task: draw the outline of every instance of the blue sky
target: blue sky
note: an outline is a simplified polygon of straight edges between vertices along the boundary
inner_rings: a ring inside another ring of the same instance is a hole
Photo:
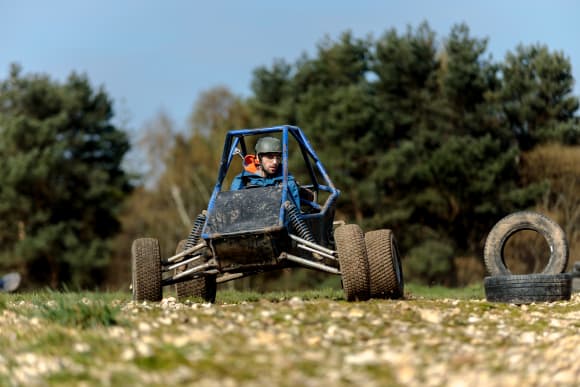
[[[576,81],[574,95],[580,95],[580,2],[573,0],[538,1],[534,0],[438,1],[418,0],[396,1],[352,0],[304,0],[282,1],[267,0],[221,1],[75,0],[0,0],[0,79],[6,79],[11,62],[20,63],[25,73],[44,73],[61,82],[73,71],[86,73],[94,87],[103,86],[114,101],[117,112],[127,119],[130,128],[137,130],[163,110],[171,117],[179,128],[183,128],[199,93],[219,85],[226,86],[237,95],[249,96],[252,72],[257,66],[270,65],[275,58],[282,58],[292,63],[303,53],[315,54],[316,46],[326,35],[334,39],[344,31],[351,30],[357,38],[371,35],[376,38],[394,27],[402,34],[409,25],[415,28],[425,20],[441,39],[448,35],[453,25],[464,22],[469,26],[473,37],[489,39],[487,52],[497,61],[502,61],[507,51],[513,51],[518,44],[546,44],[550,49],[563,51],[570,59]]]

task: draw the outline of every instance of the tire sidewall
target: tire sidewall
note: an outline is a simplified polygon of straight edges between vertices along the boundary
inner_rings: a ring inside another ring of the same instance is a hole
[[[504,251],[507,241],[515,234],[521,231],[528,230],[534,231],[543,236],[549,246],[550,254],[548,263],[540,274],[558,274],[563,272],[567,265],[569,252],[566,237],[564,232],[560,226],[544,215],[530,211],[523,211],[508,215],[499,221],[492,229],[488,235],[484,249],[484,261],[486,268],[491,275],[511,275],[511,272],[505,263]]]

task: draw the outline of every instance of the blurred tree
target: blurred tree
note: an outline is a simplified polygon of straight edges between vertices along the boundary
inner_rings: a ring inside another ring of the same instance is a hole
[[[543,46],[519,47],[515,54],[508,54],[505,63],[495,63],[486,55],[487,39],[473,38],[465,24],[454,26],[441,45],[426,22],[415,29],[410,27],[402,35],[391,29],[375,41],[370,36],[360,40],[347,31],[334,40],[327,37],[320,42],[313,57],[304,54],[293,64],[278,60],[254,70],[251,97],[243,101],[221,86],[203,93],[195,104],[188,134],[174,133],[161,159],[163,170],[153,188],[145,190],[155,211],[156,227],[166,230],[164,238],[174,244],[176,235],[183,235],[187,222],[206,206],[209,193],[214,182],[225,133],[229,129],[294,124],[302,127],[341,193],[338,215],[357,222],[367,229],[392,228],[399,237],[403,253],[407,255],[406,269],[412,279],[457,284],[457,258],[479,257],[485,237],[495,222],[508,213],[532,206],[542,198],[548,186],[543,175],[522,169],[522,151],[550,142],[572,145],[580,143],[578,119],[573,117],[578,108],[578,99],[570,95],[572,81],[569,61],[560,53],[552,54]],[[290,167],[300,182],[299,153],[293,152]],[[473,262],[462,262],[463,267],[474,267]]]
[[[165,161],[175,144],[177,133],[174,123],[165,111],[159,111],[153,119],[147,122],[143,128],[139,131],[139,135],[135,142],[143,161],[141,165],[140,164],[142,184],[149,187],[156,185],[166,168]]]
[[[394,143],[399,145],[380,157],[374,176],[378,189],[384,196],[381,212],[376,213],[372,222],[375,227],[390,226],[402,231],[404,247],[408,249],[411,259],[426,260],[425,251],[431,251],[431,256],[424,263],[425,268],[432,267],[448,285],[456,275],[452,256],[447,249],[439,248],[422,249],[422,245],[433,246],[434,242],[449,244],[456,255],[478,255],[484,235],[503,214],[532,205],[541,193],[541,185],[520,186],[518,175],[518,148],[513,146],[512,136],[505,121],[497,118],[500,107],[494,98],[500,84],[496,74],[498,68],[482,58],[487,44],[485,40],[470,38],[467,25],[454,26],[437,61],[434,46],[434,34],[423,24],[415,33],[399,38],[391,32],[377,49],[377,53],[393,51],[390,55],[378,55],[384,62],[378,61],[377,66],[400,70],[385,78],[389,71],[377,70],[381,84],[379,96],[388,101],[404,100],[393,105],[395,119],[392,126],[401,139],[395,137]],[[393,87],[401,79],[423,80],[418,83],[409,82],[403,87]],[[449,262],[435,266],[430,263],[439,260]],[[422,271],[422,278],[431,279],[432,275]],[[398,57],[394,52],[406,54],[404,58]],[[424,265],[416,262],[415,267]]]
[[[19,266],[30,284],[56,286],[65,283],[80,287],[100,286],[110,254],[110,241],[120,228],[117,218],[120,205],[130,190],[127,175],[120,166],[129,146],[126,134],[110,122],[113,114],[111,101],[104,90],[93,91],[86,77],[72,73],[64,85],[54,82],[44,75],[22,76],[20,66],[13,65],[8,79],[0,83],[0,205],[0,261],[3,266]]]
[[[143,184],[135,190],[123,211],[122,221],[124,233],[115,242],[115,266],[127,268],[125,278],[118,278],[114,281],[120,284],[130,281],[130,269],[127,263],[129,247],[135,238],[149,236],[159,239],[165,256],[173,254],[179,241],[186,238],[196,216],[206,208],[215,183],[226,131],[230,129],[246,127],[250,124],[246,104],[224,87],[216,87],[202,93],[196,101],[190,118],[188,131],[184,133],[177,131],[170,118],[162,112],[147,126],[138,144],[148,156],[148,164],[153,167],[143,179]]]
[[[403,36],[399,36],[394,29],[387,32],[375,44],[375,57],[372,68],[377,78],[372,84],[378,99],[378,114],[380,118],[380,127],[376,137],[384,144],[392,148],[397,147],[400,141],[414,138],[420,133],[426,134],[428,129],[437,132],[433,124],[440,125],[447,120],[445,106],[441,106],[437,98],[439,91],[437,72],[441,64],[436,56],[437,51],[435,34],[425,22],[414,31],[409,27]],[[422,139],[426,146],[430,146],[429,142],[433,140],[433,135]]]
[[[217,136],[218,137],[224,135],[230,129],[243,127],[247,126],[250,118],[248,109],[245,102],[239,97],[234,95],[227,87],[221,86],[217,86],[201,93],[194,105],[190,120],[189,135],[192,136],[198,133],[207,137]],[[223,142],[219,147],[221,153]]]
[[[431,202],[445,203],[436,191],[427,189],[433,180],[432,173],[429,169],[428,158],[444,139],[442,135],[447,129],[449,111],[440,95],[437,75],[440,63],[436,56],[437,51],[435,35],[425,23],[415,31],[409,28],[404,36],[399,36],[395,30],[391,30],[376,42],[376,56],[372,68],[378,77],[372,84],[378,99],[377,114],[381,123],[375,136],[376,151],[374,155],[377,164],[369,172],[369,176],[374,182],[377,200],[368,214],[368,226],[375,228],[387,226],[394,229],[397,234],[402,235],[402,247],[407,250],[414,242],[408,238],[412,234],[399,232],[411,226],[413,216],[416,222],[422,222],[415,210],[415,195],[432,195]]]
[[[549,216],[563,228],[567,236],[571,253],[577,251],[580,246],[580,168],[580,147],[552,143],[538,146],[532,150],[524,153],[522,159],[522,179],[526,182],[541,182],[549,186],[541,200],[537,205],[537,210]],[[570,266],[574,264],[574,259],[570,260]]]
[[[331,174],[336,185],[341,188],[343,210],[353,216],[359,221],[363,220],[367,197],[366,193],[371,189],[370,182],[363,178],[367,175],[373,152],[372,130],[375,123],[375,102],[366,79],[369,69],[370,52],[368,39],[355,39],[350,32],[346,32],[336,41],[327,38],[318,45],[317,57],[313,59],[301,58],[294,80],[294,89],[297,93],[296,122],[308,124],[301,125],[309,139],[313,143],[318,154]]]
[[[258,126],[264,127],[282,124],[292,124],[296,122],[295,113],[295,94],[293,88],[293,70],[291,65],[282,60],[275,60],[270,70],[264,66],[257,68],[253,73],[253,78],[251,86],[254,96],[250,97],[248,102],[254,114],[260,118],[260,122]]]
[[[537,144],[552,139],[574,142],[578,142],[578,131],[573,138],[566,138],[566,134],[570,135],[570,130],[561,126],[562,123],[571,122],[579,106],[578,97],[571,94],[574,81],[571,70],[570,60],[561,52],[550,53],[547,47],[538,44],[530,46],[519,45],[514,53],[509,52],[501,68],[503,84],[499,98],[510,127],[516,138],[521,149],[526,151],[532,148]]]
[[[375,42],[370,39],[356,39],[348,32],[341,35],[338,41],[323,39],[314,58],[302,57],[293,66],[277,61],[270,70],[261,68],[254,73],[252,106],[256,115],[269,122],[288,120],[304,129],[343,195],[338,210],[367,228],[393,228],[404,250],[421,262],[425,251],[432,251],[430,262],[441,260],[445,262],[435,266],[426,261],[415,266],[431,267],[436,277],[455,277],[453,255],[478,256],[486,233],[500,217],[514,210],[529,207],[540,197],[545,186],[537,181],[524,183],[519,177],[520,148],[510,119],[504,108],[505,89],[500,73],[507,68],[493,63],[485,55],[487,40],[470,37],[468,26],[462,24],[453,27],[442,48],[438,49],[435,33],[424,23],[414,30],[409,27],[403,36],[391,29]],[[571,142],[575,141],[575,130],[568,120],[570,114],[561,114],[557,134]],[[412,270],[427,279],[433,276],[420,270]],[[563,105],[574,111],[574,103],[567,102]]]
[[[224,87],[220,86],[207,90],[200,95],[194,107],[190,121],[189,134],[179,139],[168,161],[169,167],[165,178],[173,181],[178,184],[183,192],[185,202],[188,203],[187,211],[193,218],[206,208],[216,181],[226,133],[230,130],[250,127],[252,123],[247,103]],[[183,165],[190,166],[184,172]]]
[[[115,250],[113,266],[118,268],[122,267],[126,270],[124,278],[113,280],[118,283],[125,283],[130,281],[130,263],[129,254],[132,241],[138,237],[148,236],[157,238],[163,241],[164,255],[174,252],[177,243],[188,230],[189,225],[185,225],[180,213],[181,209],[175,199],[172,187],[162,183],[167,172],[170,156],[179,140],[179,135],[171,118],[165,112],[161,111],[152,119],[142,129],[136,144],[145,161],[140,171],[141,175],[136,188],[123,207],[121,214],[121,221],[123,232],[115,241]],[[117,272],[113,272],[111,276],[116,276]]]

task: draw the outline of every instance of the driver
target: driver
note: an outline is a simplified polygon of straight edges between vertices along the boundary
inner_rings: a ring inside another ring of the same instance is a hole
[[[239,190],[248,187],[262,187],[279,185],[283,183],[283,175],[281,166],[282,160],[282,147],[279,139],[272,137],[262,137],[257,142],[255,146],[255,153],[258,158],[254,161],[255,165],[250,166],[256,168],[246,168],[232,180],[231,190]],[[299,190],[294,177],[288,173],[288,186],[289,196],[299,210],[300,207]]]

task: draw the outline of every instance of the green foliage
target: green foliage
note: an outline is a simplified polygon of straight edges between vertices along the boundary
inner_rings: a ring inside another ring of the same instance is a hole
[[[281,122],[292,122],[293,106],[291,75],[292,67],[283,60],[278,60],[274,62],[271,70],[265,67],[260,67],[254,70],[254,77],[252,83],[252,89],[255,97],[249,99],[249,104],[257,114],[261,117],[262,121],[261,125],[268,126],[279,124]]]
[[[549,216],[563,228],[566,234],[570,252],[569,272],[574,264],[575,253],[580,247],[580,168],[580,147],[564,145],[553,143],[548,143],[536,147],[532,150],[524,153],[522,159],[522,175],[524,180],[545,184],[548,188],[542,198],[541,202],[537,204],[537,210]],[[525,258],[528,262],[530,257],[520,257],[522,261]],[[520,249],[520,255],[526,249]],[[543,263],[535,267],[543,267]],[[540,237],[541,241],[545,243],[544,239]]]
[[[525,175],[522,164],[523,152],[551,142],[573,145],[580,143],[577,97],[570,94],[573,82],[569,60],[562,53],[550,51],[542,45],[520,46],[502,62],[494,62],[487,52],[488,40],[471,36],[468,26],[461,24],[453,26],[448,36],[439,39],[426,22],[400,33],[393,29],[376,38],[357,38],[348,30],[335,39],[327,37],[319,43],[313,56],[304,54],[293,63],[277,59],[269,66],[260,66],[253,73],[251,97],[244,100],[219,87],[204,92],[196,102],[187,133],[177,133],[164,118],[155,123],[150,143],[162,165],[150,186],[137,190],[122,220],[126,233],[117,242],[117,262],[122,262],[133,238],[147,234],[160,237],[165,254],[171,254],[179,240],[185,238],[194,217],[205,208],[215,177],[225,133],[228,129],[290,124],[302,127],[341,194],[337,216],[360,224],[365,229],[390,228],[396,233],[410,277],[418,281],[457,284],[456,257],[480,257],[485,236],[498,219],[511,212],[532,207],[551,194],[546,180]],[[325,279],[307,272],[294,276],[268,275],[241,283],[240,287],[270,289],[268,282],[287,281],[295,288],[316,286]],[[291,154],[290,167],[299,182],[303,174],[301,154]]]
[[[508,53],[505,63],[494,63],[486,55],[487,39],[472,38],[466,25],[455,25],[440,47],[435,34],[425,22],[416,29],[409,28],[403,35],[392,29],[376,40],[355,38],[351,33],[343,33],[336,42],[328,38],[319,45],[315,58],[302,57],[293,65],[278,62],[269,70],[263,67],[254,73],[253,114],[267,122],[285,122],[298,125],[304,129],[342,195],[338,211],[368,229],[391,228],[398,234],[403,254],[411,257],[409,271],[423,280],[453,283],[455,274],[453,258],[459,255],[479,256],[486,233],[505,214],[530,207],[539,201],[546,189],[544,182],[521,180],[521,152],[542,142],[555,141],[571,144],[578,144],[578,121],[573,118],[578,108],[578,98],[570,95],[572,83],[569,60],[560,53],[552,53],[544,46],[518,47],[516,53]]]
[[[116,212],[130,188],[127,176],[120,165],[129,146],[126,134],[111,124],[112,104],[103,90],[93,91],[86,77],[72,73],[64,85],[54,82],[44,75],[21,76],[19,66],[13,66],[9,79],[0,83],[0,184],[3,188],[0,193],[0,261],[4,267],[17,267],[28,273],[27,280],[32,283],[45,284],[55,287],[60,283],[72,283],[79,286],[94,286],[103,277],[103,269],[108,262],[111,238],[120,230]]]
[[[160,240],[163,256],[172,255],[179,241],[187,238],[194,218],[207,207],[217,175],[225,134],[229,129],[250,127],[248,108],[242,100],[223,87],[216,87],[202,93],[196,102],[189,122],[190,126],[187,132],[179,132],[168,118],[162,114],[150,123],[140,141],[141,151],[145,153],[156,167],[146,173],[143,186],[139,187],[134,191],[123,210],[121,217],[124,232],[115,241],[114,266],[119,269],[114,273],[117,284],[124,286],[131,281],[127,257],[132,241],[145,235],[153,236]]]
[[[450,244],[443,241],[430,239],[419,245],[409,250],[405,262],[404,271],[406,279],[417,282],[427,284],[431,284],[440,282],[442,278],[446,278],[448,273],[452,272],[453,268],[451,266],[454,251]],[[450,285],[448,282],[440,285]]]
[[[510,127],[519,143],[521,149],[527,150],[532,148],[550,134],[559,124],[566,123],[573,119],[579,105],[578,97],[571,95],[574,80],[572,75],[570,61],[560,52],[550,53],[546,46],[537,44],[530,46],[518,46],[515,53],[508,53],[505,62],[501,67],[503,82],[500,94],[500,99],[504,108],[504,112]],[[576,143],[578,133],[576,129]]]

